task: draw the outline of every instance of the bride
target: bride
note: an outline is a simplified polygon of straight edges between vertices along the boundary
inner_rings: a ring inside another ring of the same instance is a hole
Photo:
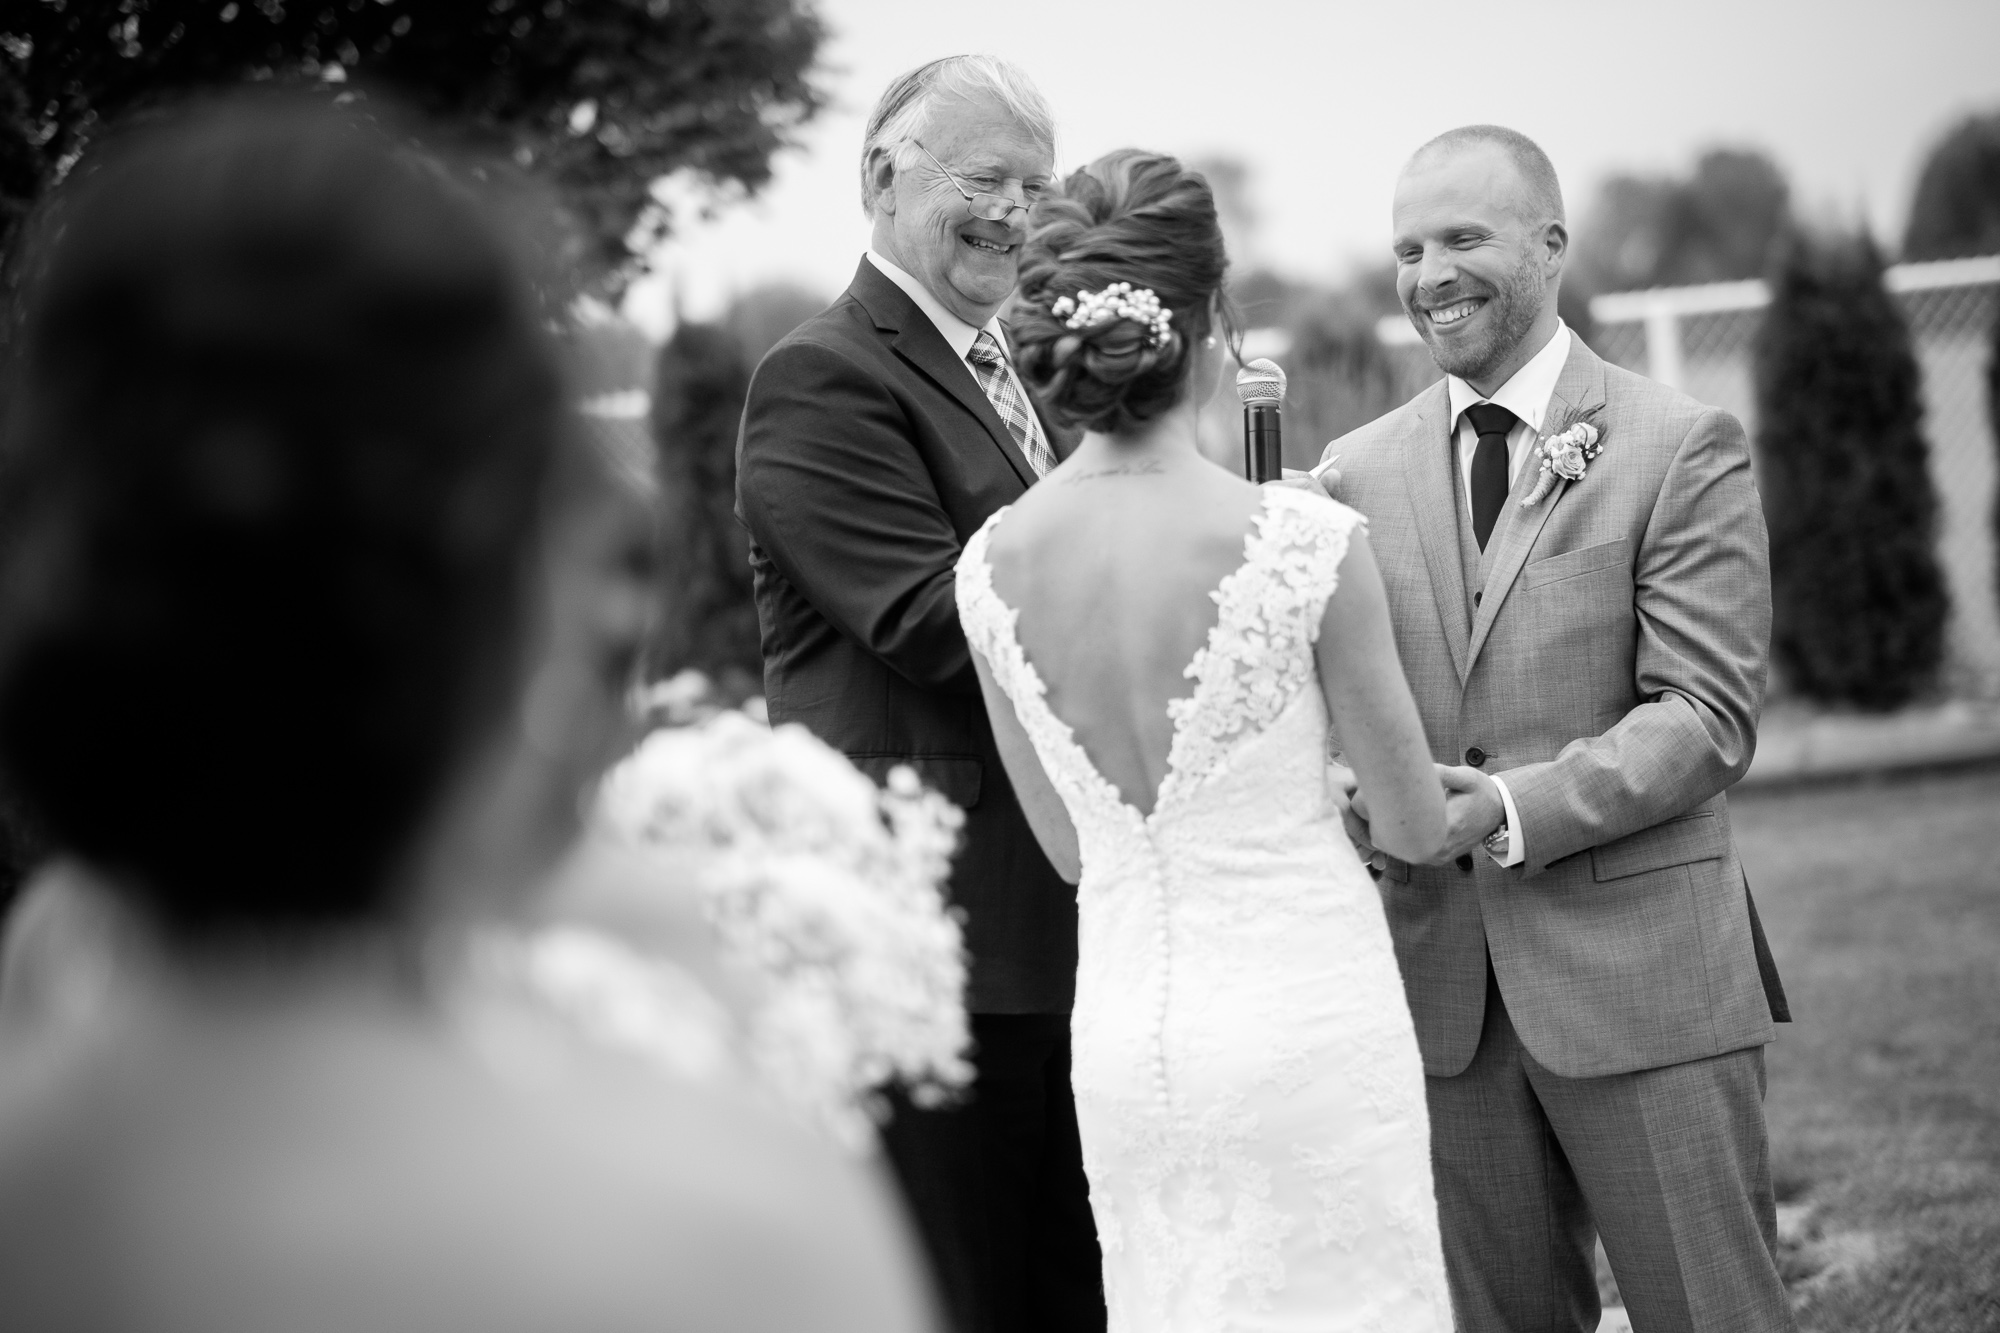
[[[1080,891],[1080,957],[1073,1025],[1076,1097],[1113,1330],[1450,1329],[1433,1195],[1421,1064],[1378,893],[1343,833],[1325,752],[1330,717],[1370,800],[1377,843],[1397,856],[1421,861],[1444,837],[1443,800],[1393,642],[1383,586],[1356,512],[1301,490],[1255,487],[1206,461],[1197,450],[1197,414],[1225,364],[1216,336],[1226,258],[1208,185],[1171,158],[1126,149],[1093,162],[1033,212],[1013,340],[1023,377],[1048,411],[1087,434],[1071,456],[972,538],[957,568],[958,602],[1007,769],[1044,850]]]

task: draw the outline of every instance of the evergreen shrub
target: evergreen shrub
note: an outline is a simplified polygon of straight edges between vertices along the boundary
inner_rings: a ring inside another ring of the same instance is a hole
[[[725,703],[762,693],[762,660],[751,583],[748,536],[735,517],[736,443],[751,371],[738,337],[719,326],[683,323],[660,351],[655,377],[653,425],[658,446],[661,483],[666,604],[649,656],[648,673],[658,679],[691,667],[711,677]]]
[[[1772,299],[1755,346],[1755,366],[1762,492],[1770,529],[1774,606],[1773,655],[1787,685],[1811,700],[1884,712],[1910,702],[1932,688],[1943,658],[1949,601],[1935,549],[1937,506],[1921,424],[1920,374],[1904,315],[1883,285],[1883,256],[1869,237],[1813,237],[1799,232],[1791,238],[1773,281]]]
[[[2000,463],[2000,303],[1996,303],[1995,317],[1991,335],[1987,367],[1988,410],[1990,434],[1996,448],[1996,463]],[[1993,512],[1993,523],[1995,543],[1995,591],[2000,593],[2000,487],[1996,487]]]
[[[1905,234],[1902,258],[1913,262],[2000,253],[2000,111],[1967,117],[1943,136],[1933,148],[1922,169],[1911,205]]]

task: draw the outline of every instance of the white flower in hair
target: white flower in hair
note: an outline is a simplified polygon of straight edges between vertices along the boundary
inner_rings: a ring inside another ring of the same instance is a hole
[[[1091,327],[1116,319],[1130,320],[1150,329],[1149,346],[1158,347],[1169,337],[1172,312],[1162,306],[1155,292],[1148,288],[1135,288],[1128,282],[1116,282],[1097,292],[1079,291],[1074,299],[1067,296],[1057,298],[1050,306],[1052,316],[1065,319],[1066,327],[1073,330]]]

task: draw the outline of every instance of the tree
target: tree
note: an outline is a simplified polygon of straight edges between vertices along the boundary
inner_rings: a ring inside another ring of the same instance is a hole
[[[1229,154],[1214,154],[1187,160],[1184,165],[1206,178],[1215,202],[1227,252],[1233,265],[1247,266],[1255,263],[1255,243],[1261,222],[1260,213],[1253,199],[1253,169],[1241,159]]]
[[[1919,177],[1904,238],[1903,257],[1915,261],[2000,253],[2000,110],[1985,115],[1969,117],[1946,134],[1932,150]]]
[[[748,535],[735,517],[736,441],[751,371],[736,335],[721,326],[683,323],[659,354],[654,387],[654,425],[664,502],[668,608],[649,656],[648,674],[658,679],[692,667],[714,678],[725,703],[762,692],[762,658],[749,564]]]
[[[1907,703],[1930,687],[1942,660],[1948,600],[1934,545],[1938,509],[1921,428],[1920,374],[1905,319],[1883,284],[1881,254],[1868,237],[1818,239],[1795,235],[1779,270],[1755,351],[1762,494],[1770,530],[1774,611],[1773,651],[1787,682],[1811,699],[1883,711]]]
[[[655,179],[692,170],[721,190],[755,191],[770,179],[769,159],[825,101],[810,77],[824,30],[808,0],[468,0],[447,4],[391,0],[19,0],[0,11],[0,256],[6,253],[26,209],[64,174],[104,124],[195,91],[250,81],[301,82],[342,98],[379,86],[437,120],[460,128],[555,185],[591,240],[585,264],[600,274],[616,274],[631,257],[627,237],[670,225],[648,192]]]
[[[1996,447],[1996,453],[2000,455],[2000,307],[1997,306],[1991,335],[1987,367],[1987,382],[1990,435]],[[2000,490],[1994,497],[1993,522],[1996,555],[1995,566],[1995,588],[2000,591]]]
[[[1317,464],[1326,443],[1392,410],[1410,396],[1411,387],[1403,382],[1388,350],[1384,348],[1375,330],[1383,308],[1361,291],[1359,280],[1343,290],[1318,292],[1295,302],[1286,323],[1292,344],[1282,362],[1288,373],[1286,412],[1286,467],[1309,468]]]
[[[736,338],[747,365],[754,367],[777,342],[810,317],[826,309],[829,303],[826,299],[795,285],[779,282],[755,287],[737,296],[722,317],[720,324]]]
[[[618,286],[633,256],[672,221],[651,192],[655,180],[690,172],[717,193],[753,192],[769,180],[771,157],[826,101],[811,77],[824,29],[807,0],[114,0],[8,0],[0,6],[0,270],[13,277],[11,260],[23,219],[107,125],[198,92],[250,82],[301,85],[339,101],[384,90],[485,152],[508,159],[555,187],[585,243],[567,258],[607,289]],[[0,901],[38,850],[38,839],[0,789]],[[750,661],[755,662],[754,612],[749,622]]]
[[[789,284],[772,284],[742,293],[715,324],[684,323],[658,352],[653,377],[653,431],[663,498],[668,605],[648,656],[647,675],[656,680],[692,667],[712,678],[716,701],[732,705],[762,691],[762,655],[749,563],[749,536],[735,516],[736,443],[752,369],[776,342],[828,303]]]
[[[1763,277],[1789,224],[1789,190],[1781,172],[1767,155],[1752,149],[1715,149],[1702,154],[1689,178],[1614,176],[1604,183],[1594,204],[1577,229],[1576,254],[1569,276],[1582,294]]]

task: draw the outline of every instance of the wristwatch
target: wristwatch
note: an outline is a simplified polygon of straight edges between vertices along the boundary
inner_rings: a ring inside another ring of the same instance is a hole
[[[1504,818],[1495,830],[1487,835],[1482,842],[1488,854],[1497,859],[1503,859],[1508,851],[1510,840],[1510,830],[1508,824]]]

